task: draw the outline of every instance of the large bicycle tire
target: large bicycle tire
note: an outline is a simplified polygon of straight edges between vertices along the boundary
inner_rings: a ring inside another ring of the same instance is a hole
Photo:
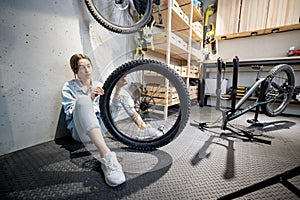
[[[188,120],[190,112],[190,104],[189,93],[183,80],[176,72],[162,63],[152,60],[135,60],[122,65],[112,72],[105,82],[103,86],[105,94],[100,97],[100,106],[102,120],[108,130],[116,139],[132,148],[142,150],[151,150],[166,145],[176,138],[183,130]],[[140,138],[138,137],[144,130],[139,129],[125,109],[124,104],[127,100],[122,101],[123,104],[117,118],[114,118],[111,105],[112,100],[114,96],[115,85],[126,75],[127,85],[122,90],[121,99],[127,99],[131,98],[134,105],[134,109],[141,117],[146,124],[151,126],[151,129],[161,132],[163,136],[150,138]],[[166,92],[165,80],[169,80],[169,92]],[[166,105],[166,101],[170,104],[176,104],[168,107],[167,112],[163,112]],[[164,113],[167,113],[167,118],[164,117]],[[168,98],[165,97],[166,93],[168,94]]]
[[[97,22],[107,29],[116,33],[126,34],[133,33],[138,31],[146,25],[149,21],[152,14],[152,4],[153,4],[152,0],[134,0],[134,4],[129,2],[129,0],[123,0],[129,4],[124,5],[124,7],[116,5],[115,0],[85,0],[85,3],[90,13]],[[143,13],[139,13],[141,9]]]
[[[264,114],[270,117],[274,117],[280,115],[286,108],[290,101],[292,97],[295,83],[295,75],[293,70],[291,66],[286,64],[281,64],[272,68],[266,82],[264,86],[266,91],[263,99],[266,103],[268,101],[270,102],[266,104],[262,104],[261,108],[263,109]]]

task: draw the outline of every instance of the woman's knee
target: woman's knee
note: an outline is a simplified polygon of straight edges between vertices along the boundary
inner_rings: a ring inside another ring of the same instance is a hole
[[[90,97],[86,95],[80,95],[79,97],[78,95],[76,102],[76,106],[78,106],[91,105],[92,103],[92,102]]]
[[[88,112],[92,112],[94,113],[93,105],[92,101],[90,97],[85,95],[80,95],[77,99],[75,105],[75,111],[76,109],[79,113],[84,112],[84,113]]]

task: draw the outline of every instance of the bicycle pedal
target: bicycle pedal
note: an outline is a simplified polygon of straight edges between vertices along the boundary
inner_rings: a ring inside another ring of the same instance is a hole
[[[247,122],[251,124],[252,128],[253,126],[262,127],[264,126],[264,123],[257,121],[259,120],[252,119],[248,119]]]
[[[199,123],[198,126],[200,129],[206,127],[207,127],[207,123],[203,122],[205,123]]]
[[[258,123],[259,123],[259,121],[254,119],[247,119],[247,123],[253,124]]]

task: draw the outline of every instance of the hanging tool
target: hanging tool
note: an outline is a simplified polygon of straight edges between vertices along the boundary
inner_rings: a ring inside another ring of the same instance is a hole
[[[211,44],[212,53],[215,54],[216,54],[216,46],[215,31],[215,27],[213,22],[209,23],[209,19],[216,11],[216,7],[214,4],[210,4],[207,8],[205,14],[204,31],[204,37],[203,46],[204,48],[207,44]]]
[[[216,54],[216,45],[215,32],[215,28],[213,23],[210,23],[210,24],[207,30],[206,35],[205,43],[207,44],[211,44],[212,53],[215,54]]]
[[[135,55],[137,59],[143,59],[145,54],[146,54],[147,48],[147,43],[150,43],[152,51],[153,50],[154,50],[153,32],[153,28],[156,23],[155,19],[154,18],[152,14],[147,24],[142,28],[138,31],[138,38],[136,50],[136,54]],[[161,24],[163,23],[162,18],[160,7],[161,0],[153,0],[153,5],[154,3],[157,7],[158,11],[158,16],[159,22],[157,23]],[[139,19],[142,18],[143,15],[145,11],[143,10],[146,9],[142,6],[146,4],[138,4],[138,3],[134,1],[135,5],[139,14]],[[140,7],[138,7],[136,6],[140,5]],[[141,0],[144,1],[146,0]]]
[[[162,18],[161,10],[160,7],[161,1],[159,0],[153,0],[153,4],[157,5],[158,13],[159,24],[162,24],[163,23]]]

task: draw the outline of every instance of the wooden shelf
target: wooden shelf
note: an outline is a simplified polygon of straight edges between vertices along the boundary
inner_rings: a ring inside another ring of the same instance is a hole
[[[188,54],[187,50],[185,50],[179,47],[175,44],[171,43],[171,49],[170,56],[173,58],[180,60],[187,60],[188,56]],[[167,43],[168,42],[163,42],[165,43],[154,43],[154,52],[160,53],[161,54],[166,55]],[[148,47],[152,52],[150,45],[149,47]]]
[[[172,36],[172,39],[170,43],[170,50],[171,48],[170,54],[171,58],[174,58],[180,60],[187,60],[188,58],[188,53],[187,46],[183,45],[177,41]],[[166,33],[162,33],[158,34],[154,34],[153,36],[154,40],[154,49],[153,51],[161,54],[166,55],[167,53],[168,46],[167,43]],[[198,52],[191,52],[191,59],[199,61],[201,59],[199,54],[198,56],[197,53]],[[151,48],[149,45],[148,48],[151,52],[152,51]]]
[[[192,30],[192,40],[195,41],[202,41],[203,37],[200,32],[196,32],[195,30]],[[175,31],[176,35],[177,34],[183,38],[187,38],[189,37],[189,29],[185,29],[187,30]],[[188,39],[184,39],[186,40]]]
[[[196,6],[192,4],[191,0],[177,0],[179,7],[180,5],[183,11],[184,11],[186,15],[190,16],[190,5],[194,6],[193,7],[193,22],[198,21],[202,21],[203,19],[203,15],[201,11],[197,9],[197,7]],[[167,10],[168,8],[168,1],[166,0],[161,0],[161,5],[160,3],[161,11]],[[158,8],[153,9],[156,11],[157,9]]]
[[[157,89],[158,88],[149,86],[149,87],[146,88],[147,92],[147,95],[151,96],[156,104],[163,105],[169,105],[169,106],[178,104],[179,102],[179,96],[177,92],[175,87],[169,87],[167,92],[167,88],[162,86],[162,88],[161,86],[158,92]],[[168,99],[166,99],[166,92],[168,95]],[[155,94],[155,96],[152,95]]]
[[[179,31],[189,29],[190,27],[187,21],[184,21],[181,15],[179,14],[172,8],[172,18],[171,27],[171,31]],[[167,27],[168,25],[168,9],[161,11],[163,24],[159,26]],[[159,21],[158,16],[158,15],[155,14],[154,17],[157,23],[157,25]]]
[[[203,16],[201,12],[195,7],[197,6],[192,5],[193,7],[193,18],[192,22],[201,21],[203,20]],[[185,5],[181,7],[184,12],[189,16],[190,16],[190,4],[186,5]]]
[[[239,60],[239,66],[246,66],[248,67],[252,65],[271,65],[286,64],[290,64],[299,65],[300,63],[300,56],[293,56],[289,57],[283,57],[267,58],[249,59],[247,59]],[[210,61],[206,61],[203,63],[205,66],[206,67],[216,67],[217,62],[216,60],[212,61],[214,60]],[[228,59],[223,61],[226,63],[226,66],[233,66],[233,64],[232,60]]]
[[[264,29],[250,31],[227,34],[219,35],[216,36],[218,40],[231,39],[238,38],[249,37],[253,36],[270,34],[275,33],[289,31],[295,30],[299,30],[300,28],[300,23],[298,24],[288,25],[276,27]]]
[[[190,0],[177,0],[177,1],[180,6],[192,3],[192,1]]]
[[[160,4],[161,10],[166,10],[168,7],[168,0],[161,0]],[[193,1],[189,0],[176,0],[176,2],[177,2],[179,6],[183,6],[184,5],[189,4]]]
[[[176,33],[178,34],[188,42],[190,26],[188,19],[187,21],[183,19],[183,15],[180,14],[172,8],[172,14],[171,31]],[[163,23],[159,25],[165,28],[168,26],[167,20],[168,18],[168,10],[166,9],[161,11]],[[197,41],[202,41],[203,39],[203,35],[199,32],[192,29],[192,40]],[[194,18],[193,23],[195,21],[199,21],[203,19],[203,17],[196,7],[194,6],[193,5],[194,11],[193,10],[194,16]],[[190,11],[188,11],[190,7],[189,3],[188,5],[183,6],[183,10],[185,14],[189,17],[190,15]],[[157,23],[157,25],[159,21],[157,13],[156,15],[155,13],[154,17]]]

